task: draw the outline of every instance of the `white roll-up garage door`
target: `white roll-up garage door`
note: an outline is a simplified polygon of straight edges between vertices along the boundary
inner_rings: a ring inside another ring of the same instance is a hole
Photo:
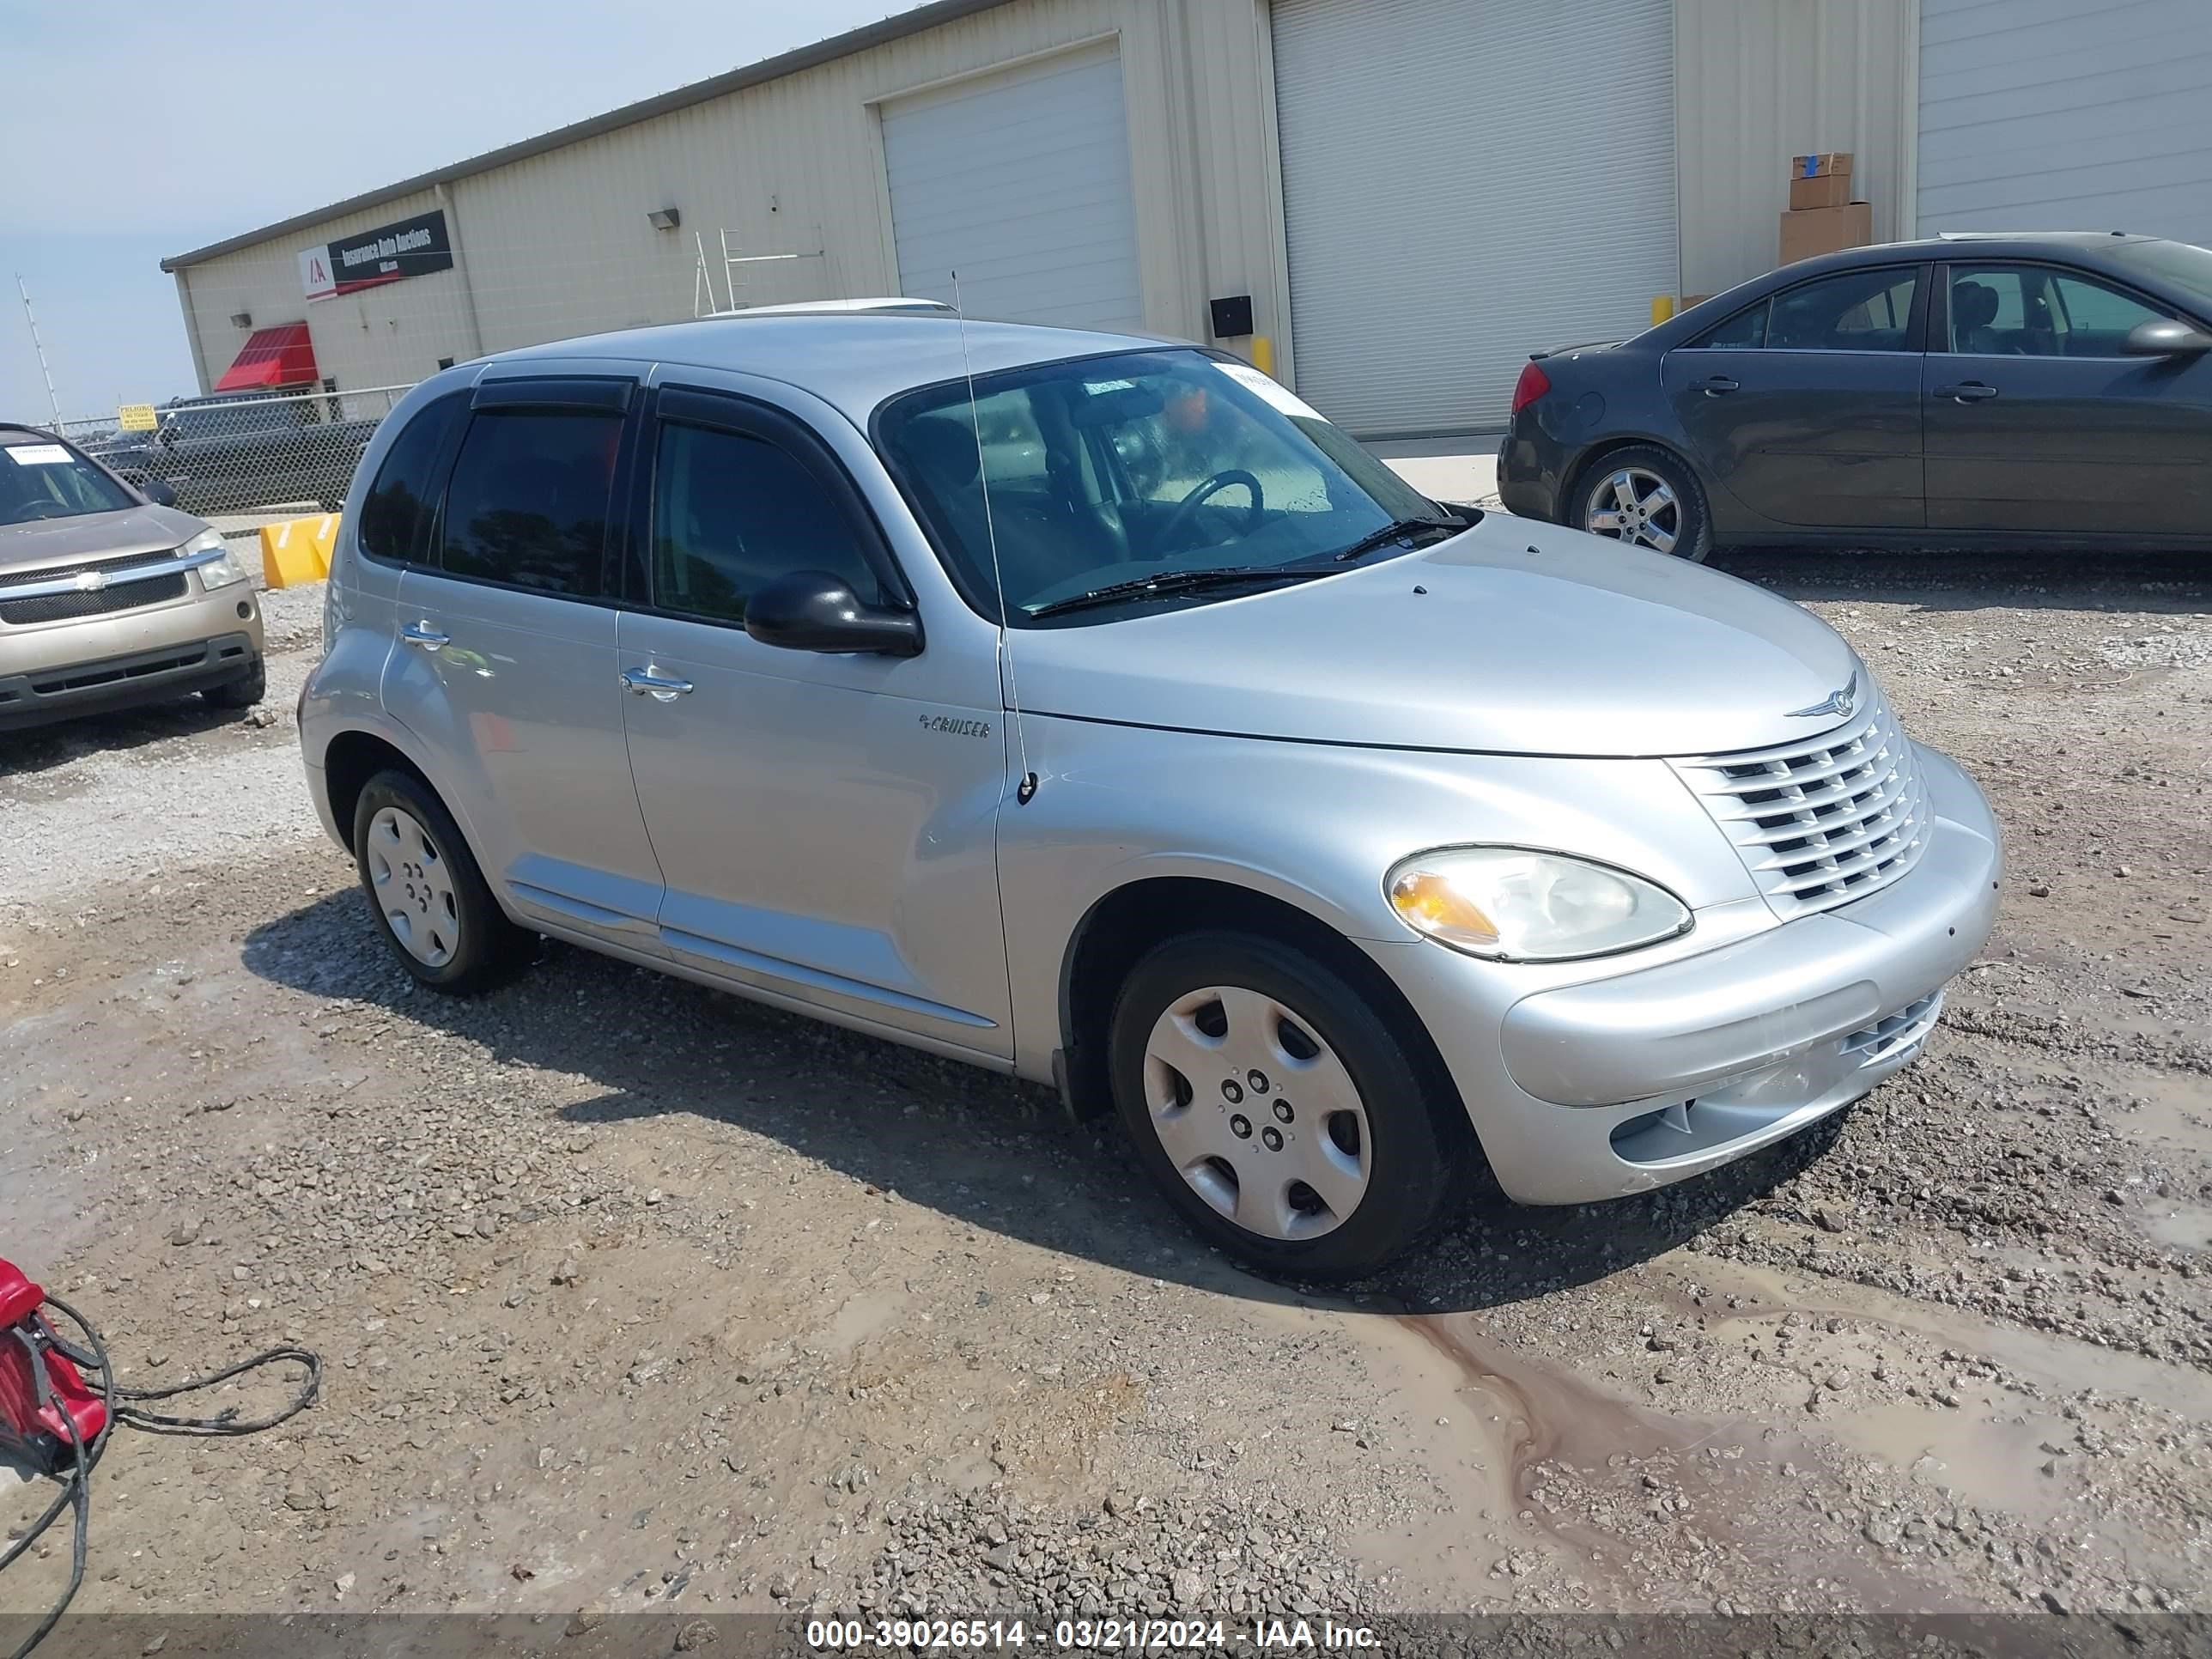
[[[1949,230],[2127,229],[2212,246],[2212,99],[2205,92],[2207,64],[2212,64],[2212,6],[2204,0],[1922,0],[1917,215],[1922,234]]]
[[[1370,435],[1502,426],[1514,382],[1530,350],[1621,335],[1648,325],[1652,297],[1677,291],[1671,0],[1274,0],[1273,32],[1297,390],[1338,423]]]
[[[1130,166],[1120,60],[1111,43],[1052,56],[1003,73],[969,79],[884,106],[881,122],[902,294],[951,301],[955,269],[968,314],[1007,320],[1105,329],[1135,328],[1141,320]]]

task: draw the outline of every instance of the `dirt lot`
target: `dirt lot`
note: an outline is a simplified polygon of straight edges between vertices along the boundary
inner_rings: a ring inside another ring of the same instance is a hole
[[[1187,1240],[1111,1137],[1068,1127],[1048,1095],[562,948],[498,996],[459,1005],[415,993],[373,937],[345,859],[318,836],[300,784],[289,708],[312,655],[314,596],[277,596],[270,726],[154,712],[5,742],[0,754],[0,1247],[97,1318],[132,1381],[173,1378],[286,1339],[327,1356],[324,1401],[286,1429],[235,1443],[121,1438],[99,1475],[88,1610],[844,1609],[1691,1610],[2196,1607],[2212,1590],[2212,591],[2200,563],[1768,556],[1730,566],[1810,605],[1859,646],[1916,736],[1953,752],[1988,789],[2011,836],[2003,921],[1922,1061],[1843,1116],[1761,1158],[1645,1200],[1568,1212],[1492,1206],[1416,1270],[1345,1297],[1304,1295],[1247,1278]],[[42,1607],[66,1563],[59,1540],[0,1583],[0,1612]],[[33,1506],[0,1474],[0,1524]]]

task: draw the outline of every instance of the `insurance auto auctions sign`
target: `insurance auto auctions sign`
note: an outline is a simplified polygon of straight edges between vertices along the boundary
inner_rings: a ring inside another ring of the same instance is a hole
[[[392,224],[362,232],[328,243],[324,248],[304,250],[299,256],[303,289],[309,301],[325,299],[391,282],[452,268],[454,264],[444,210],[436,210]]]

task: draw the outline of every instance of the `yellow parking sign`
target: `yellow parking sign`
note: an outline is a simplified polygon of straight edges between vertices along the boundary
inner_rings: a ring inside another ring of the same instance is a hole
[[[118,406],[118,423],[119,430],[131,432],[155,430],[158,425],[155,407],[152,404],[130,404]]]

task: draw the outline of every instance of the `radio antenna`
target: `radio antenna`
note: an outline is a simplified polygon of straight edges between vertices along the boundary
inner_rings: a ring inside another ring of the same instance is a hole
[[[975,441],[981,487],[998,610],[998,652],[1005,667],[1007,694],[1021,775],[1016,793],[1017,805],[1026,805],[1037,792],[1038,777],[1027,761],[1024,731],[1017,678],[1007,622],[1008,608],[996,540],[985,454],[981,435],[980,419],[957,269],[951,272],[973,435]]]

